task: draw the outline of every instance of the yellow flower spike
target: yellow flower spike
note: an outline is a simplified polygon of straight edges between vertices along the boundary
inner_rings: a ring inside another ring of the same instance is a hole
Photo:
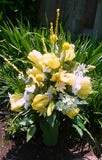
[[[70,48],[70,44],[68,42],[64,42],[62,46],[63,50],[68,50]]]
[[[57,11],[57,15],[56,22],[55,35],[57,35],[58,25],[59,17],[60,13],[59,15],[60,9],[55,10]]]
[[[35,110],[39,110],[47,106],[49,102],[49,96],[44,94],[39,94],[35,96],[32,104],[32,108]]]
[[[5,58],[3,59],[11,66],[18,72],[23,75],[23,74],[20,70],[19,71],[17,67]]]
[[[47,49],[45,44],[44,37],[40,38],[42,39],[42,41],[44,48],[44,52],[47,53]]]
[[[53,22],[51,22],[50,25],[51,26],[50,29],[50,34],[53,35]]]
[[[49,54],[44,54],[42,58],[42,62],[46,65],[52,69],[56,69],[60,66],[60,62],[58,58],[56,58],[58,57],[54,55],[56,54],[47,53]]]
[[[42,74],[37,74],[36,77],[35,77],[38,82],[39,82],[43,81],[44,78]]]
[[[28,55],[28,58],[37,65],[39,65],[37,66],[42,68],[42,61],[41,63],[42,54],[39,52],[35,50],[31,51]]]
[[[50,36],[51,43],[52,42],[56,42],[58,39],[57,35],[53,34]]]
[[[79,111],[79,108],[78,107],[74,107],[73,109],[66,113],[66,114],[69,118],[74,119],[75,116],[78,115]]]
[[[23,106],[24,106],[25,102],[25,99],[23,98],[23,94],[19,94],[15,93],[16,94],[11,94],[13,95],[9,94],[10,99],[11,109],[13,111],[17,110]]]
[[[87,97],[92,91],[92,85],[90,81],[90,78],[88,77],[83,77],[80,81],[81,88],[79,89],[77,93],[78,97],[80,97],[82,99],[88,98]]]

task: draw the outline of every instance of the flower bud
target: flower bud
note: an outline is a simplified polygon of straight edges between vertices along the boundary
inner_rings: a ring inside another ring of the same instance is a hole
[[[73,109],[68,111],[66,114],[69,118],[74,119],[75,116],[78,115],[79,111],[79,108],[78,107],[74,107]]]
[[[39,110],[47,106],[49,102],[49,96],[44,94],[39,94],[35,96],[32,104],[32,108],[35,110]]]
[[[53,54],[47,53],[49,54],[44,54],[42,58],[42,62],[46,65],[52,69],[57,69],[60,65],[60,63],[57,57],[58,56],[56,56]]]
[[[70,48],[70,44],[68,42],[64,42],[62,46],[63,50],[68,50]]]
[[[50,40],[53,42],[56,42],[58,39],[57,35],[53,34],[50,36]]]
[[[44,78],[42,74],[37,74],[35,78],[36,78],[36,80],[40,82],[43,81]]]

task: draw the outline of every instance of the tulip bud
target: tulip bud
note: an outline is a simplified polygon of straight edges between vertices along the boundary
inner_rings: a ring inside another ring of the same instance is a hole
[[[43,81],[44,78],[42,74],[37,74],[35,78],[36,78],[36,80],[40,82]]]
[[[63,50],[68,50],[70,48],[70,44],[68,42],[64,42],[62,46]]]
[[[39,94],[35,96],[32,104],[32,108],[35,110],[39,110],[47,106],[49,102],[49,96],[44,94]]]
[[[66,114],[69,118],[74,119],[75,116],[78,115],[79,111],[79,108],[75,107],[73,109],[68,111]]]

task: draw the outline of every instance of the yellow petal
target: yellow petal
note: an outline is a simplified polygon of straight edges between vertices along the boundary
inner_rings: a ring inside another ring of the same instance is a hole
[[[27,75],[30,75],[37,76],[35,75],[41,73],[41,71],[35,67],[31,68],[33,69],[28,69],[27,71]]]
[[[41,53],[35,50],[33,50],[33,51],[29,53],[28,57],[29,59],[40,67],[42,67],[41,61],[42,55]]]
[[[66,51],[65,61],[69,61],[68,60],[70,61],[74,59],[75,57],[74,49],[74,45],[70,44],[70,48],[67,50]]]
[[[60,81],[68,85],[72,85],[74,82],[76,78],[75,78],[74,74],[68,73],[64,74],[61,74],[60,77]]]
[[[46,65],[52,69],[57,69],[60,65],[60,63],[57,57],[53,54],[47,53],[49,54],[44,54],[42,58],[42,62]]]
[[[50,80],[54,82],[54,81],[58,81],[60,77],[60,73],[58,72],[54,74],[53,75]]]

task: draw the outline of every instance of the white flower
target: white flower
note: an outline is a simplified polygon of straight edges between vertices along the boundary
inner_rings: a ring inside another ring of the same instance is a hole
[[[23,74],[19,74],[18,77],[20,79],[24,79],[24,75]]]
[[[64,90],[66,89],[65,85],[67,84],[63,84],[65,83],[58,81],[60,82],[56,82],[55,87],[56,87],[56,91],[60,92],[65,93]]]
[[[63,114],[64,112],[64,114],[68,112],[69,111],[74,109],[74,107],[76,107],[78,106],[76,105],[80,103],[77,98],[78,97],[73,97],[67,94],[62,95],[64,94],[60,94],[59,96],[59,100],[56,104],[57,110],[62,111]]]
[[[43,67],[43,72],[45,72],[50,73],[51,71],[51,67],[50,69],[47,65],[46,67]]]
[[[76,76],[80,76],[81,78],[86,72],[90,72],[85,68],[86,66],[86,64],[79,64],[77,68],[74,72],[75,77]]]
[[[30,95],[31,94],[27,93],[27,91],[24,92],[24,97],[23,98],[25,99],[25,103],[24,107],[27,111],[29,104],[30,106],[30,101],[29,103],[30,99]]]
[[[51,85],[48,89],[48,90],[45,94],[49,96],[50,100],[53,99],[53,94],[57,95],[56,94],[56,89],[52,86]]]
[[[33,93],[36,87],[34,86],[36,85],[30,85],[32,86],[27,85],[25,89],[26,93],[27,92]]]

